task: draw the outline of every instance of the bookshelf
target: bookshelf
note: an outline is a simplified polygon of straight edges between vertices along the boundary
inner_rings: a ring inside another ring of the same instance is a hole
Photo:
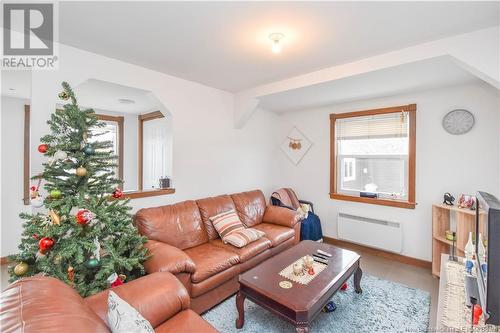
[[[455,221],[456,243],[456,256],[465,257],[464,249],[468,239],[469,232],[473,232],[475,236],[475,219],[476,211],[464,208],[459,208],[455,206],[450,206],[443,204],[436,204],[432,206],[432,274],[436,277],[440,277],[441,259],[441,254],[449,254],[452,246],[452,241],[448,240],[445,235],[446,231],[451,229],[451,224],[452,220]]]

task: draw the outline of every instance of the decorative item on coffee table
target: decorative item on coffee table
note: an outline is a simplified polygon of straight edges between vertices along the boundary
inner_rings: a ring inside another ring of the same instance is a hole
[[[327,265],[325,264],[314,261],[312,257],[308,255],[300,258],[295,261],[279,272],[279,275],[284,277],[290,280],[303,285],[307,285],[326,268]]]

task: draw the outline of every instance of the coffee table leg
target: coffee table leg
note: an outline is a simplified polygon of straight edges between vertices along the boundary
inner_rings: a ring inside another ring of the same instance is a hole
[[[303,326],[301,327],[296,327],[296,332],[299,333],[308,333],[309,331],[308,326]]]
[[[245,295],[240,292],[239,291],[236,297],[236,305],[238,313],[238,317],[236,320],[236,327],[237,329],[241,329],[243,327],[244,323],[244,305]]]
[[[358,267],[354,274],[354,282],[355,292],[359,294],[362,293],[362,289],[361,288],[360,283],[362,276],[362,271],[360,267],[358,265]]]

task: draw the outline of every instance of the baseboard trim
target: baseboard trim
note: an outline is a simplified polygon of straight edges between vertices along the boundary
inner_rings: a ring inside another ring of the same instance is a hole
[[[348,249],[350,250],[363,252],[386,258],[392,260],[411,265],[424,268],[431,270],[432,268],[432,263],[428,261],[423,260],[398,254],[385,251],[353,243],[346,241],[333,238],[329,237],[323,237],[324,242],[333,245]]]

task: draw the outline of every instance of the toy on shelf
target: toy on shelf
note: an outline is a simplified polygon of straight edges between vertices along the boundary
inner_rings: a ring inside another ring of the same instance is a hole
[[[444,194],[444,198],[443,203],[444,204],[451,206],[455,205],[453,203],[455,199],[449,192],[448,192]]]

